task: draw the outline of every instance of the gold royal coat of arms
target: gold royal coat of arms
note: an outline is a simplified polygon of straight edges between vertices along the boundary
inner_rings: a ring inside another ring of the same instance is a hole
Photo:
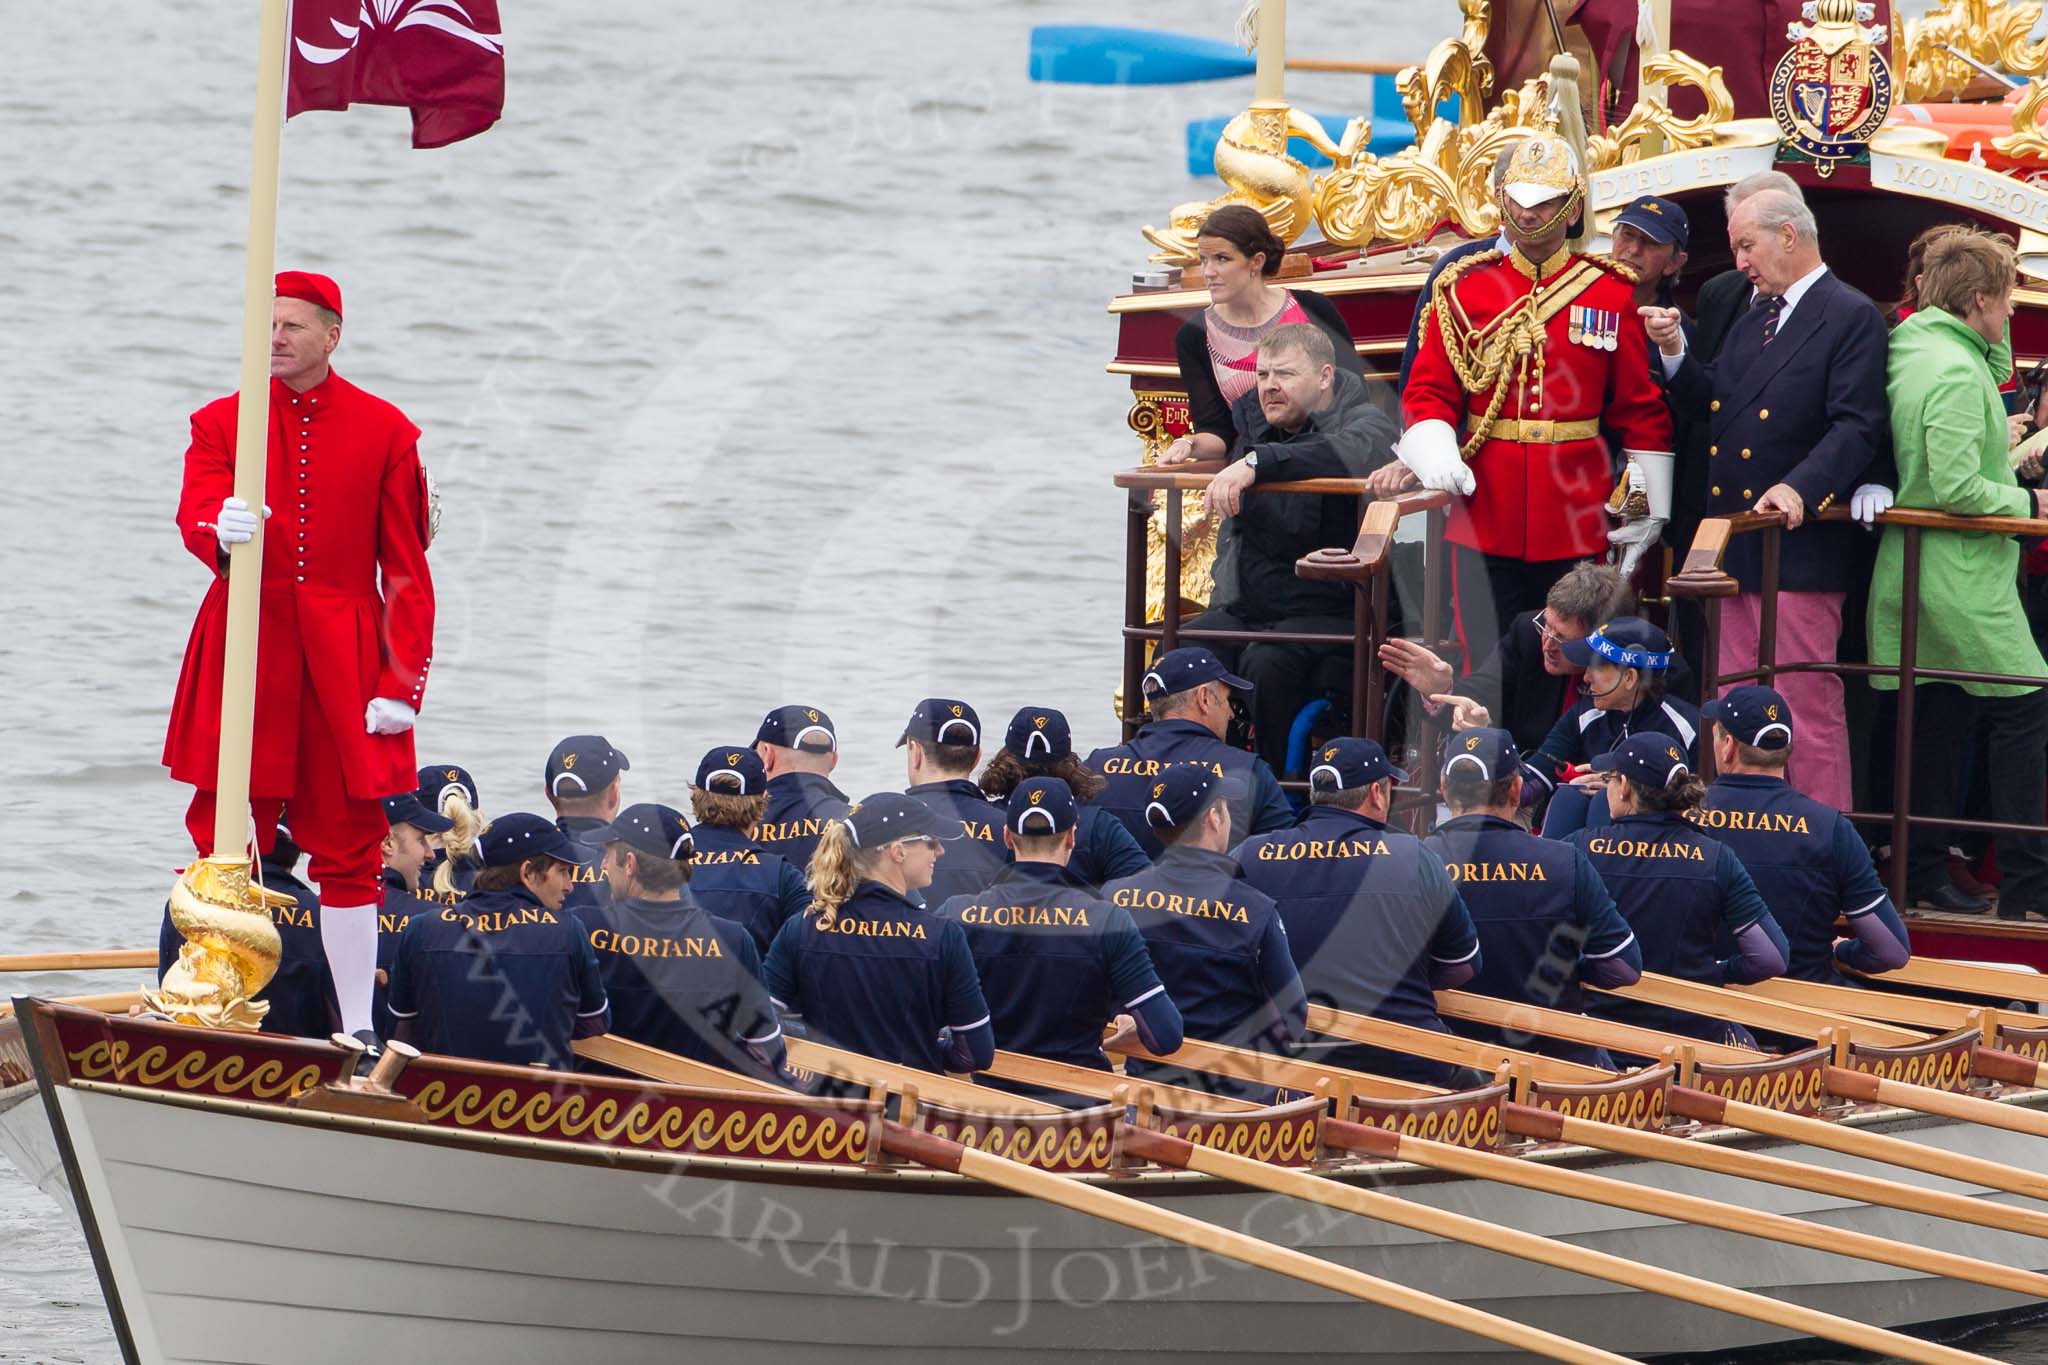
[[[1788,24],[1787,35],[1792,44],[1777,64],[1768,90],[1772,112],[1789,146],[1813,161],[1820,176],[1829,176],[1836,165],[1867,154],[1867,141],[1883,124],[1892,103],[1893,77],[1880,46],[1887,36],[1884,27],[1866,24],[1874,15],[1874,6],[1854,0],[1808,0],[1802,11],[1806,22]]]

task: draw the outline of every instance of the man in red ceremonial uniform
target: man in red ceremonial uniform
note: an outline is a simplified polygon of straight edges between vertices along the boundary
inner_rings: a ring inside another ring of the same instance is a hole
[[[434,597],[425,554],[430,535],[427,481],[416,449],[418,430],[399,410],[334,374],[328,361],[340,338],[342,305],[338,286],[325,276],[286,271],[277,276],[273,321],[265,518],[251,782],[254,825],[267,849],[281,806],[289,800],[294,839],[309,853],[322,904],[321,933],[346,1031],[370,1030],[385,817],[378,798],[412,790],[417,784],[412,729],[431,660]],[[232,495],[238,398],[229,394],[194,413],[178,515],[180,535],[214,576],[186,649],[163,758],[175,778],[197,788],[186,821],[200,855],[211,855],[227,613],[227,547],[253,537],[258,514]]]
[[[1422,487],[1465,494],[1447,520],[1458,631],[1470,658],[1484,658],[1514,615],[1542,608],[1548,588],[1573,564],[1619,545],[1627,574],[1670,516],[1672,423],[1633,298],[1633,272],[1611,260],[1572,253],[1565,242],[1584,201],[1584,185],[1569,143],[1540,131],[1515,144],[1494,179],[1508,251],[1484,251],[1456,262],[1438,278],[1422,314],[1419,350],[1402,399],[1406,425],[1399,457]],[[1627,523],[1612,530],[1606,503],[1621,475]]]

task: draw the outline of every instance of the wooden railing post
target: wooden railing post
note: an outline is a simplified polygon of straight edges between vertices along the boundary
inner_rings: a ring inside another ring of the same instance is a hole
[[[1757,656],[1758,682],[1765,686],[1774,686],[1776,664],[1777,597],[1779,593],[1783,527],[1775,522],[1763,528],[1763,535]]]
[[[1149,555],[1149,520],[1151,512],[1151,499],[1145,491],[1134,489],[1128,492],[1126,535],[1124,619],[1127,628],[1123,644],[1122,695],[1120,720],[1123,740],[1128,741],[1136,732],[1142,712],[1140,685],[1144,670],[1146,641],[1130,632],[1145,625],[1146,580]]]
[[[1183,536],[1183,494],[1179,486],[1167,488],[1165,495],[1165,569],[1162,594],[1162,611],[1160,651],[1164,653],[1177,648],[1180,619]]]
[[[1909,863],[1913,734],[1916,683],[1921,527],[1909,525],[1903,528],[1902,600],[1900,622],[1900,646],[1895,733],[1893,812],[1891,824],[1891,857],[1888,882],[1894,905],[1902,910],[1907,907],[1906,886]]]

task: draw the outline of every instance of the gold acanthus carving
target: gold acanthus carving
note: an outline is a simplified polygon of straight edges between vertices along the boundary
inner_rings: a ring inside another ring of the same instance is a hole
[[[2015,159],[2041,158],[2048,157],[2048,129],[2040,124],[2044,103],[2048,101],[2048,82],[2034,81],[2013,108],[2012,133],[1993,139],[1991,145],[1997,151]]]
[[[158,988],[142,992],[148,1006],[180,1022],[214,1028],[253,1031],[259,1028],[269,1003],[253,999],[275,975],[281,955],[281,942],[272,917],[273,908],[293,906],[293,897],[266,889],[252,877],[249,859],[215,856],[193,861],[172,887],[168,916],[185,941]]]
[[[1661,134],[1666,151],[1681,151],[1710,145],[1715,139],[1717,127],[1734,119],[1734,104],[1720,67],[1712,67],[1680,51],[1654,55],[1644,62],[1644,80],[1669,86],[1687,85],[1701,92],[1707,106],[1704,113],[1692,119],[1679,118],[1664,102],[1640,101],[1611,133],[1588,138],[1589,171],[1598,172],[1639,159],[1644,141],[1653,133]]]
[[[1981,76],[1963,57],[2029,79],[2048,72],[2048,41],[2029,41],[2044,6],[2036,0],[2007,4],[1992,0],[1944,0],[1926,13],[1906,21],[1903,28],[1904,96],[1909,101],[1941,100],[1959,95]]]

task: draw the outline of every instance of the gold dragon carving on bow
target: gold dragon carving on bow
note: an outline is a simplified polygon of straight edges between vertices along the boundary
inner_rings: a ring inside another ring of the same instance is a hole
[[[2030,79],[2048,72],[2048,40],[2029,41],[2044,8],[2038,0],[2003,3],[1999,0],[1943,0],[1927,13],[1905,21],[1902,36],[1904,97],[1910,101],[1943,100],[1959,95],[1980,76],[1972,61]]]

